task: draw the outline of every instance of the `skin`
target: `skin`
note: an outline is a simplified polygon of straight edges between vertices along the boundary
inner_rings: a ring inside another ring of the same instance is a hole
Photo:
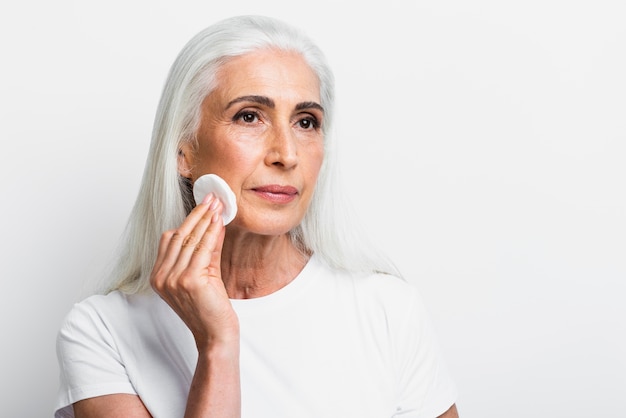
[[[301,222],[309,206],[324,155],[322,127],[324,115],[320,102],[318,78],[299,54],[288,52],[262,50],[235,58],[223,65],[217,75],[217,87],[202,103],[202,116],[196,142],[182,145],[179,160],[179,173],[193,181],[206,173],[214,173],[226,180],[236,194],[238,205],[237,217],[225,228],[221,219],[222,203],[211,194],[194,208],[179,228],[164,233],[160,241],[157,259],[151,275],[151,285],[189,327],[195,339],[199,355],[187,402],[185,417],[240,417],[239,344],[239,322],[228,298],[253,298],[273,293],[293,280],[304,267],[309,258],[292,245],[287,233]],[[145,418],[151,416],[137,395],[115,394],[87,399],[73,404],[76,417],[98,418],[103,417]],[[458,418],[455,406],[441,417]]]
[[[239,58],[226,64],[219,73],[219,88],[210,94],[203,103],[204,116],[198,131],[198,143],[184,145],[180,173],[193,181],[203,174],[216,173],[228,183],[236,195],[238,207],[237,216],[227,229],[222,256],[222,277],[230,298],[245,298],[263,296],[278,290],[294,278],[305,265],[308,257],[302,255],[292,245],[286,233],[301,222],[308,208],[323,159],[323,135],[321,129],[324,115],[320,105],[319,86],[316,75],[298,54],[264,50]],[[267,193],[269,186],[289,187],[287,193]]]

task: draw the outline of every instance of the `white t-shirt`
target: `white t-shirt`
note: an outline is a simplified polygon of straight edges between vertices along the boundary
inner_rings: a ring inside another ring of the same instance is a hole
[[[414,417],[433,418],[445,412],[455,401],[456,391],[440,357],[422,302],[414,286],[400,279],[385,275],[357,276],[330,269],[314,256],[296,278],[282,289],[265,297],[231,301],[240,321],[241,339],[240,367],[241,371],[242,417],[301,418],[359,418]],[[68,315],[58,335],[57,350],[61,372],[59,392],[55,417],[73,417],[72,403],[86,398],[115,393],[137,394],[154,418],[178,418],[183,416],[190,384],[197,360],[197,350],[191,333],[174,311],[155,293],[131,295],[113,292],[105,296],[92,296],[77,304]]]

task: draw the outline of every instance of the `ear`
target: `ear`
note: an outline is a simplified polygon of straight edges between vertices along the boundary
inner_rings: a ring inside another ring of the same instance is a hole
[[[178,160],[177,158],[178,166],[178,171],[181,176],[190,179],[192,178],[193,156],[193,148],[189,142],[182,144],[178,152]]]

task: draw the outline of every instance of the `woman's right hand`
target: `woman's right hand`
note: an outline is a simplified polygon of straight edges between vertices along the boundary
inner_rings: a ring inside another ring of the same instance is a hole
[[[150,279],[152,287],[181,318],[193,334],[198,350],[198,359],[188,395],[185,418],[208,417],[241,417],[241,402],[239,360],[239,322],[230,302],[221,277],[221,255],[225,229],[221,215],[223,204],[211,193],[193,209],[178,229],[165,232],[160,241],[157,258]]]
[[[205,350],[217,343],[238,344],[239,334],[238,320],[230,302],[222,280],[220,267],[222,246],[224,238],[225,229],[221,215],[223,205],[213,194],[209,194],[202,202],[194,208],[178,229],[167,231],[162,235],[155,265],[152,271],[150,280],[153,288],[180,317],[191,331],[195,339],[199,351]]]

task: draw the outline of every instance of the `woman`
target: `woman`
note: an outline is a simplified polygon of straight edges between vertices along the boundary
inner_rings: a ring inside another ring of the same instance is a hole
[[[327,417],[456,416],[454,387],[445,372],[417,293],[383,258],[373,254],[348,224],[349,216],[342,216],[333,174],[333,145],[330,135],[333,100],[333,77],[319,49],[304,36],[285,24],[269,18],[246,16],[221,21],[195,36],[181,52],[169,73],[157,114],[152,143],[141,189],[127,228],[125,243],[111,288],[76,305],[68,315],[57,337],[62,380],[56,417]],[[238,212],[228,227],[221,220],[223,203],[211,193],[196,206],[191,193],[194,181],[208,172],[222,177],[235,193]]]

